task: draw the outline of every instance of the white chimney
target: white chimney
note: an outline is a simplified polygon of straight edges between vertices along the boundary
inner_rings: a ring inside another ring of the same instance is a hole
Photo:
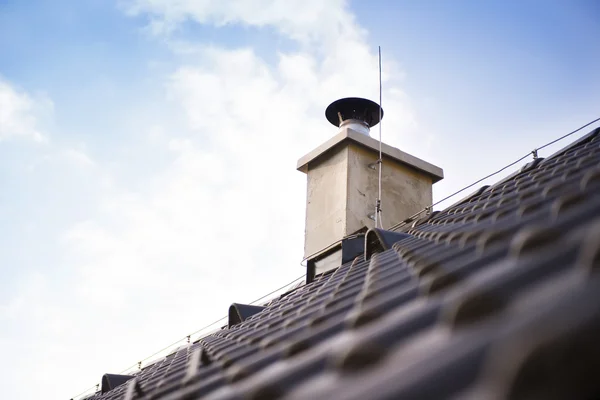
[[[379,157],[379,142],[369,136],[369,129],[379,123],[380,109],[377,103],[362,98],[345,98],[334,102],[326,109],[326,118],[340,129],[336,135],[300,159],[296,169],[307,174],[307,198],[304,257],[308,257],[347,236],[366,228],[374,228],[374,213],[378,190],[378,178],[377,161]],[[431,205],[432,201],[432,185],[443,178],[443,169],[382,143],[382,182],[381,215],[383,228],[386,229]]]

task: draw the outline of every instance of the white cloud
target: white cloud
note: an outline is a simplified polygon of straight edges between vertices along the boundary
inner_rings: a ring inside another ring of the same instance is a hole
[[[280,33],[304,44],[320,42],[325,39],[333,40],[348,39],[354,40],[365,33],[355,22],[355,17],[346,9],[346,1],[342,0],[323,1],[319,0],[233,0],[229,1],[193,0],[134,0],[123,4],[126,11],[132,15],[149,15],[151,19],[150,27],[154,33],[168,33],[175,29],[177,25],[190,19],[202,24],[221,26],[231,24],[239,24],[255,27],[273,27]]]
[[[52,104],[47,98],[43,97],[35,99],[25,92],[15,88],[8,82],[0,78],[0,142],[12,138],[21,137],[30,139],[37,142],[47,141],[45,137],[38,129],[38,117],[40,113],[52,108]]]
[[[170,31],[185,19],[212,25],[241,24],[253,27],[270,27],[302,44],[297,51],[279,50],[274,65],[259,56],[253,48],[230,49],[189,42],[186,61],[157,81],[164,86],[164,98],[159,99],[161,114],[142,110],[137,120],[129,119],[127,125],[147,134],[131,148],[121,149],[108,161],[92,160],[84,153],[66,149],[59,153],[93,182],[98,182],[94,210],[64,232],[57,242],[61,257],[54,261],[69,278],[64,282],[53,280],[47,271],[25,280],[23,293],[5,310],[3,319],[19,313],[28,327],[44,330],[48,348],[38,348],[35,357],[55,360],[51,369],[70,376],[69,382],[48,378],[44,390],[69,396],[99,380],[103,372],[115,372],[170,342],[225,314],[231,301],[249,301],[304,273],[298,264],[302,256],[305,200],[305,176],[294,170],[298,158],[336,133],[323,116],[326,104],[342,96],[362,96],[378,99],[377,55],[343,1],[199,1],[137,0],[125,6],[130,14],[151,16],[154,26],[168,27]],[[416,120],[408,98],[399,85],[402,74],[392,59],[385,63],[386,141],[410,149],[423,140],[415,135]],[[155,170],[152,157],[142,158],[141,165],[133,165],[140,154],[150,152],[165,163]],[[153,172],[122,180],[122,172],[135,167]]]
[[[271,108],[280,98],[293,99],[293,118],[287,121],[297,121],[309,115],[321,124],[323,110],[329,102],[341,97],[352,96],[363,96],[374,100],[378,99],[378,71],[376,50],[367,42],[367,33],[358,23],[344,0],[325,1],[315,0],[237,0],[230,1],[163,0],[132,0],[121,3],[128,14],[149,16],[153,33],[165,35],[176,53],[197,55],[203,65],[188,65],[179,69],[172,79],[186,88],[185,75],[195,89],[182,94],[185,106],[192,124],[207,124],[206,116],[226,110],[230,113],[250,112],[257,118],[264,118],[267,111],[271,122],[279,110]],[[297,52],[279,52],[279,63],[274,69],[248,49],[227,50],[178,39],[173,30],[186,21],[222,26],[230,24],[239,24],[251,27],[271,28],[302,45]],[[422,143],[432,143],[434,134],[428,133],[417,135],[417,124],[415,114],[408,97],[398,84],[406,77],[394,59],[386,58],[385,53],[383,69],[386,142],[408,149],[423,149]],[[224,92],[236,94],[232,104],[225,104],[219,101]],[[263,106],[262,114],[256,113],[256,106]],[[257,88],[250,87],[250,82],[261,86]],[[214,73],[206,75],[206,70],[211,68]],[[201,112],[196,106],[205,107]]]
[[[47,154],[41,157],[29,165],[29,171],[33,171],[40,168],[47,166],[47,164],[52,163],[58,164],[67,167],[82,169],[93,167],[95,163],[86,152],[73,148],[66,147],[57,145],[49,148]]]

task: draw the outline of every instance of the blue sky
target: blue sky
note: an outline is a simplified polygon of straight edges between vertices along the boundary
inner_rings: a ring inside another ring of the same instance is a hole
[[[7,398],[68,398],[98,382],[104,372],[116,372],[225,314],[230,302],[248,302],[301,275],[306,177],[294,169],[297,159],[336,133],[322,115],[332,100],[345,96],[377,97],[377,46],[382,45],[384,68],[383,141],[444,168],[446,178],[434,186],[434,201],[511,162],[535,148],[600,116],[600,7],[595,0],[566,1],[317,1],[240,0],[233,2],[178,0],[66,1],[0,1],[0,346],[5,357],[15,361],[1,366]],[[568,143],[562,142],[541,152],[544,157]]]

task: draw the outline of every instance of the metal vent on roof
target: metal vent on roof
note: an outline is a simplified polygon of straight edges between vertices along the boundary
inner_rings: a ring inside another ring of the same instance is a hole
[[[364,250],[365,256],[365,260],[369,260],[373,254],[385,251],[391,248],[393,244],[406,238],[412,236],[408,234],[384,230],[383,229],[373,228],[368,231],[365,237],[365,246]]]
[[[383,114],[383,109],[380,116],[380,105],[368,99],[351,97],[337,100],[330,104],[327,108],[325,114],[328,121],[332,124],[340,128],[347,126],[355,130],[368,136],[370,128],[378,124]]]
[[[105,393],[113,389],[118,386],[119,386],[135,377],[130,375],[107,374],[103,374],[101,382],[101,393]]]
[[[229,307],[228,326],[230,328],[233,326],[242,322],[251,316],[258,313],[262,311],[265,307],[235,303],[234,303]]]

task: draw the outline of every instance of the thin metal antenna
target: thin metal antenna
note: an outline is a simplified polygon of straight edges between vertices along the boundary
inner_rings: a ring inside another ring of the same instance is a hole
[[[382,178],[382,71],[381,50],[381,46],[378,46],[379,66],[379,159],[377,160],[378,166],[378,195],[376,203],[375,214],[375,227],[383,228],[381,217]]]

